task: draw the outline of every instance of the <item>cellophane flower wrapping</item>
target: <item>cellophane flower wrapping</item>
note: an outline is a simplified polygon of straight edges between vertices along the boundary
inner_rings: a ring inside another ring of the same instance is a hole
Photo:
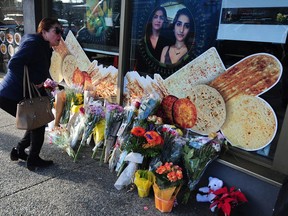
[[[115,104],[111,104],[107,102],[106,102],[105,106],[106,110],[105,115],[105,126],[104,137],[105,139],[104,144],[103,153],[100,160],[101,162],[108,163],[109,155],[110,157],[110,152],[115,143],[117,134],[118,131],[120,126],[123,119],[124,109],[121,105]]]
[[[179,166],[170,162],[165,162],[165,164],[160,164],[153,172],[155,176],[155,181],[153,185],[154,194],[155,198],[155,204],[156,208],[162,212],[169,212],[172,210],[174,202],[179,191],[183,183],[183,178],[182,167]]]
[[[188,143],[184,146],[183,151],[183,156],[185,168],[187,172],[188,180],[188,189],[183,199],[183,203],[187,203],[190,195],[190,191],[193,191],[203,175],[204,172],[209,164],[219,156],[222,146],[224,142],[224,136],[220,133],[211,133],[208,137],[197,135],[191,136]]]
[[[101,101],[95,100],[97,101],[90,100],[87,105],[84,106],[84,111],[86,118],[85,116],[84,130],[81,141],[75,156],[74,161],[76,161],[80,152],[82,148],[86,143],[87,140],[91,135],[97,123],[99,123],[105,117],[105,113],[104,108]]]
[[[132,183],[135,173],[136,172],[138,168],[138,164],[141,164],[143,161],[143,156],[139,153],[130,152],[125,158],[125,162],[126,160],[128,162],[128,166],[125,168],[116,181],[114,185],[117,190],[120,190]]]
[[[81,110],[79,112],[75,114],[75,122],[71,125],[70,130],[71,141],[70,144],[71,148],[75,149],[75,148],[80,140],[81,140],[84,130],[86,119],[86,117],[84,113],[83,109],[79,109]]]
[[[148,170],[140,170],[140,169],[136,171],[134,180],[134,184],[136,185],[138,192],[138,196],[141,197],[145,197],[149,196],[150,191],[152,184],[153,186],[155,176],[154,176],[153,172],[152,172]]]
[[[47,133],[48,139],[51,144],[55,145],[66,152],[69,156],[73,158],[75,157],[75,153],[73,149],[71,148],[70,144],[70,140],[69,131],[65,128],[57,127]]]
[[[160,159],[163,162],[169,161],[175,164],[179,164],[181,162],[183,147],[186,143],[187,141],[188,140],[184,139],[182,130],[173,125],[164,124],[158,128],[157,129],[161,135],[162,135],[164,140],[164,144]]]
[[[103,120],[100,120],[100,122],[98,122],[94,128],[93,133],[92,131],[93,137],[93,138],[95,145],[92,151],[93,152],[92,155],[93,160],[96,157],[97,151],[99,148],[103,146],[104,140],[105,123],[105,119],[101,119]]]
[[[69,122],[71,113],[71,107],[75,104],[81,105],[81,101],[79,101],[79,99],[81,100],[81,98],[77,97],[78,96],[82,94],[83,94],[83,89],[82,87],[77,85],[74,85],[70,87],[65,89],[66,98],[65,101],[64,109],[60,120],[60,124],[66,124]],[[83,102],[83,98],[82,96],[82,104]]]
[[[152,93],[154,94],[147,95],[142,98],[138,112],[138,114],[134,122],[134,126],[138,126],[147,127],[147,121],[148,117],[154,115],[157,111],[159,107],[161,102],[161,97],[156,93]]]
[[[123,119],[120,127],[117,133],[116,143],[114,146],[111,156],[109,160],[109,168],[112,172],[114,170],[120,158],[121,152],[121,147],[125,138],[130,132],[130,131],[132,128],[134,120],[137,114],[137,110],[138,108],[135,103],[131,105],[126,105],[124,108]]]

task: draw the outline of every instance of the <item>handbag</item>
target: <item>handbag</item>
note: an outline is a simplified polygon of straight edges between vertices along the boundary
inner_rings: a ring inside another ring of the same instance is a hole
[[[45,125],[55,119],[53,114],[50,100],[48,96],[42,96],[34,83],[30,83],[29,77],[28,70],[27,66],[24,66],[23,89],[23,95],[24,99],[20,101],[17,105],[16,120],[16,127],[19,129],[28,130],[32,130],[40,127]],[[26,86],[29,93],[29,98],[26,98]],[[32,98],[32,92],[35,93],[34,94]]]

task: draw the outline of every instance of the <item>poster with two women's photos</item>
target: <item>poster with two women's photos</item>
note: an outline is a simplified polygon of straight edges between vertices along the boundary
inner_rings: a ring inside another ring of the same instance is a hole
[[[217,30],[221,5],[221,1],[194,0],[172,1],[153,1],[140,0],[133,1],[132,30],[132,36],[133,40],[132,48],[135,52],[135,56],[134,69],[140,72],[151,74],[158,73],[164,78],[169,76],[195,58],[211,47],[215,45]]]

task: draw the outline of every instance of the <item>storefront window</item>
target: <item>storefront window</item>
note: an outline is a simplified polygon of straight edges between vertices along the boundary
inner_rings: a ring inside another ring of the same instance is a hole
[[[22,6],[22,1],[20,0],[16,1],[12,0],[4,0],[0,2],[0,41],[1,45],[0,46],[1,50],[0,57],[0,72],[7,72],[7,63],[12,56],[17,52],[20,41],[22,36],[24,32]]]
[[[117,56],[119,52],[119,40],[120,18],[120,12],[121,0],[105,0],[97,1],[99,0],[73,1],[59,1],[53,0],[52,12],[54,16],[58,17],[64,29],[64,40],[69,30],[72,31],[83,48],[89,54],[95,55],[95,53],[113,56]]]
[[[176,72],[202,54],[210,48],[215,47],[224,65],[226,70],[246,57],[255,54],[265,53],[272,56],[281,68],[282,76],[277,77],[274,85],[268,91],[264,90],[256,95],[263,99],[275,114],[275,122],[273,132],[270,140],[258,148],[244,149],[238,147],[232,143],[230,149],[238,155],[244,154],[247,158],[258,158],[266,160],[268,163],[272,163],[278,145],[284,145],[278,142],[286,109],[288,97],[287,92],[287,82],[288,49],[287,42],[288,20],[288,5],[287,1],[244,1],[196,1],[186,0],[178,1],[166,0],[152,1],[136,0],[131,2],[132,12],[131,24],[132,28],[131,37],[130,62],[129,66],[131,71],[135,70],[140,74],[144,76],[148,75],[153,78],[154,74],[160,74],[164,81]],[[174,52],[175,56],[180,56],[182,47],[177,47],[177,35],[174,35],[176,30],[175,20],[177,11],[185,9],[191,17],[187,15],[189,21],[181,21],[189,24],[189,30],[185,46],[185,53],[183,57],[173,62],[172,51]],[[161,46],[153,44],[151,31],[153,19],[158,19],[158,28],[162,28],[160,32],[164,38]],[[170,59],[169,63],[160,58],[165,46],[171,48]],[[254,74],[250,74],[251,77],[245,81],[253,80]],[[157,47],[153,51],[151,47]]]

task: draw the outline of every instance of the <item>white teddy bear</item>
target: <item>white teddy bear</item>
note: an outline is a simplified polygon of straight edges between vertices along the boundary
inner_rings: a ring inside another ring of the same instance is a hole
[[[198,189],[200,193],[201,191],[202,193],[203,194],[197,193],[196,198],[197,201],[200,202],[208,202],[212,203],[216,195],[212,192],[215,191],[223,187],[223,181],[217,178],[213,177],[209,177],[209,182],[208,187],[202,187]],[[215,206],[211,208],[211,210],[213,213],[216,207],[216,206]]]

